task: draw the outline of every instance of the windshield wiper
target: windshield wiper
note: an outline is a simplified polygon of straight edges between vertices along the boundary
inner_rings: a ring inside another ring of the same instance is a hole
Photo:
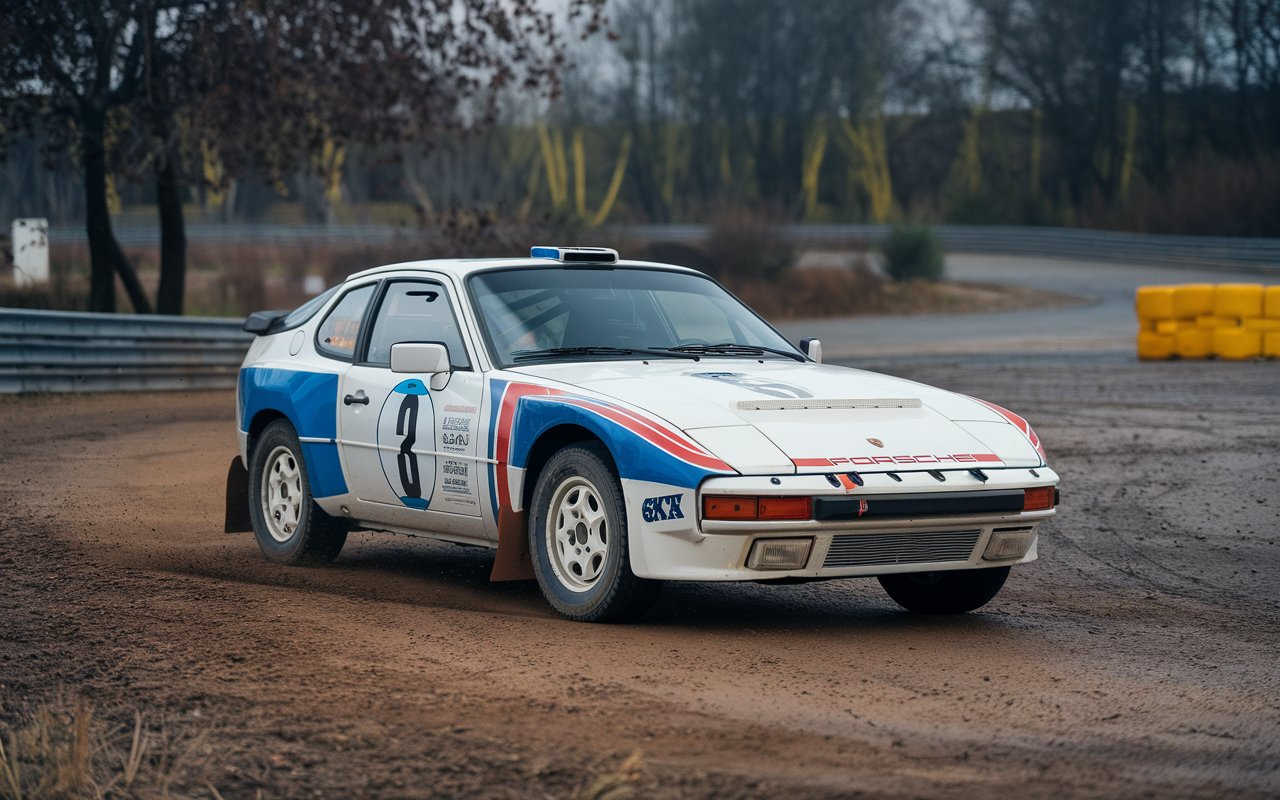
[[[806,360],[804,356],[794,352],[763,346],[732,343],[722,343],[718,344],[692,344],[658,348],[665,351],[680,353],[695,353],[733,355],[760,355],[766,353],[771,353],[802,362]]]
[[[674,357],[689,358],[696,361],[700,360],[699,356],[680,351],[675,351],[665,348],[659,349],[604,346],[579,346],[577,347],[561,347],[537,349],[526,349],[515,351],[511,354],[512,361],[518,361],[539,358],[580,355],[619,355],[644,354],[665,357]]]

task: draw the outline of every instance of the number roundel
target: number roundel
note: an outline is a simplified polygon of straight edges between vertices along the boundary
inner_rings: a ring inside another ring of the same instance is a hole
[[[377,428],[377,449],[384,474],[393,492],[406,507],[424,510],[428,507],[435,487],[435,456],[428,454],[436,450],[435,441],[434,409],[432,399],[424,381],[415,378],[403,381],[394,387],[386,399],[380,412]]]

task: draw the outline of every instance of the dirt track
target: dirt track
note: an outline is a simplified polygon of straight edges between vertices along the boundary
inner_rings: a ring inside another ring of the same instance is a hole
[[[1064,480],[1062,514],[1041,533],[1041,562],[1015,571],[1001,596],[982,612],[955,619],[917,618],[898,611],[871,580],[790,586],[672,585],[643,624],[621,627],[577,625],[553,617],[531,584],[487,584],[487,552],[360,533],[331,569],[284,569],[263,562],[250,536],[220,534],[223,473],[234,452],[232,394],[0,398],[0,720],[58,694],[73,693],[122,718],[135,707],[174,726],[208,731],[217,756],[204,777],[226,797],[266,796],[568,796],[639,749],[641,797],[1015,796],[1275,797],[1280,791],[1280,588],[1280,367],[1274,364],[1138,364],[1126,355],[1038,355],[1020,358],[903,360],[879,365],[887,371],[989,398],[1030,416]]]

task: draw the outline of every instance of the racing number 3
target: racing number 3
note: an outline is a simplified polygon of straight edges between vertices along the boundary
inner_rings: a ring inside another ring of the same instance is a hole
[[[400,406],[397,418],[396,435],[403,436],[397,457],[397,465],[405,496],[409,498],[419,499],[423,496],[417,456],[411,451],[415,443],[420,401],[418,394],[406,394]]]

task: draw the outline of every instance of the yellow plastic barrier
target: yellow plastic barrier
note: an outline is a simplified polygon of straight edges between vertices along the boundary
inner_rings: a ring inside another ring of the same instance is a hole
[[[1152,286],[1148,287],[1138,287],[1136,294],[1136,303],[1138,318],[1150,320],[1168,319],[1173,317],[1173,305],[1174,287],[1166,286]]]
[[[1204,315],[1212,315],[1214,311],[1214,304],[1215,286],[1211,284],[1190,284],[1173,287],[1172,310],[1170,316],[1176,319],[1189,319]]]
[[[1214,293],[1214,316],[1244,318],[1262,316],[1263,309],[1264,287],[1259,284],[1219,284]]]
[[[1280,358],[1280,332],[1269,332],[1263,334],[1263,355],[1269,358]]]
[[[1262,334],[1258,332],[1245,330],[1244,328],[1220,328],[1213,331],[1214,341],[1213,351],[1216,356],[1225,360],[1243,360],[1260,357],[1262,353]]]
[[[1195,321],[1196,327],[1203,330],[1213,330],[1219,328],[1238,327],[1238,319],[1227,317],[1205,316],[1198,316]]]
[[[1264,292],[1264,316],[1273,319],[1280,319],[1280,286],[1268,286]]]
[[[1259,284],[1201,284],[1170,286],[1146,286],[1137,288],[1135,299],[1138,322],[1137,350],[1141,360],[1220,358],[1228,360],[1243,360],[1263,357],[1280,358],[1280,286],[1265,287]]]
[[[1213,355],[1213,330],[1191,329],[1179,331],[1175,336],[1175,352],[1178,357],[1188,359],[1203,359]]]
[[[1163,360],[1171,358],[1175,352],[1174,337],[1157,333],[1145,332],[1138,332],[1137,342],[1138,356],[1141,360]]]

